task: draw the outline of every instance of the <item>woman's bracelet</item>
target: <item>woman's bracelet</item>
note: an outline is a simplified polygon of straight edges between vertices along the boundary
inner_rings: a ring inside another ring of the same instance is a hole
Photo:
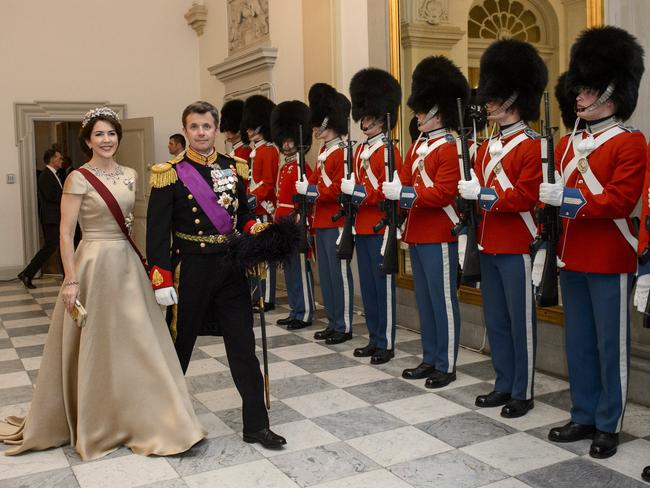
[[[79,285],[79,281],[68,281],[63,284],[63,287],[71,286],[75,285]]]

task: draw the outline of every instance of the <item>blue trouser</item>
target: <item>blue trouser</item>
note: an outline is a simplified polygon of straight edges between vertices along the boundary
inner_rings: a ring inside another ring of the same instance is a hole
[[[493,365],[496,373],[495,391],[510,393],[513,399],[525,400],[533,398],[534,369],[536,344],[536,318],[531,277],[531,260],[529,254],[503,254],[493,255],[481,253],[480,257],[481,277],[481,287],[484,315],[492,356]]]
[[[576,424],[595,425],[598,430],[612,433],[620,431],[626,404],[630,355],[630,324],[628,303],[633,283],[632,274],[607,274],[561,271],[560,276],[565,322],[566,347],[571,397],[572,401],[571,418]]]
[[[313,277],[311,269],[311,264],[304,253],[295,253],[284,266],[284,274],[287,291],[290,310],[290,318],[297,319],[306,322],[311,322],[313,318],[314,307],[313,292]]]
[[[354,286],[350,262],[346,260],[338,260],[336,253],[336,241],[339,235],[339,228],[317,228],[316,233],[316,248],[320,285],[326,314],[328,321],[328,328],[340,332],[352,332]]]
[[[380,269],[382,258],[380,253],[383,239],[383,235],[357,235],[355,238],[361,291],[364,308],[366,323],[369,333],[369,342],[378,348],[385,349],[393,349],[396,329],[396,321],[395,310],[396,306],[395,287],[393,276],[384,274]]]
[[[262,286],[262,294],[265,303],[275,303],[276,295],[276,282],[277,268],[275,264],[264,263],[263,265],[266,270],[266,277],[261,280]],[[256,305],[259,300],[259,292],[257,284],[257,278],[251,277],[249,281],[252,292],[252,300]]]
[[[411,263],[415,285],[415,292],[420,321],[421,338],[423,351],[423,362],[435,367],[439,371],[449,373],[454,372],[458,352],[460,328],[459,306],[457,291],[458,243],[428,243],[410,245]]]

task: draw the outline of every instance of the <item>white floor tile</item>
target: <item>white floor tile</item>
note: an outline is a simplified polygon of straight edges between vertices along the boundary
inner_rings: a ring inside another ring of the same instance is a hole
[[[490,356],[475,352],[462,347],[460,346],[457,361],[457,365],[469,364],[472,363],[489,360]]]
[[[366,402],[353,395],[342,390],[332,390],[321,392],[284,399],[283,402],[306,417],[312,418],[367,406]]]
[[[18,477],[42,472],[57,469],[68,467],[69,465],[66,457],[61,449],[52,449],[50,450],[28,453],[16,456],[8,456],[0,455],[0,479],[5,479]]]
[[[190,362],[186,375],[187,376],[193,376],[206,374],[219,372],[228,370],[228,367],[216,360],[211,358],[204,359],[194,360]]]
[[[535,400],[535,407],[522,417],[511,419],[501,417],[500,413],[502,407],[488,408],[480,408],[476,411],[481,414],[522,431],[533,429],[539,427],[569,420],[570,416],[569,412],[559,409]]]
[[[44,333],[42,334],[38,334],[26,336],[12,337],[11,340],[12,343],[15,348],[46,344],[45,343],[48,334]]]
[[[512,476],[517,475],[576,457],[576,455],[564,449],[555,446],[545,441],[521,432],[515,434],[461,448],[461,450],[481,461],[494,467]]]
[[[234,433],[234,431],[218,417],[211,413],[205,413],[197,415],[199,421],[203,428],[207,433],[206,437],[209,438],[219,437],[224,435],[228,435]]]
[[[165,459],[135,455],[128,455],[97,462],[80,464],[72,468],[81,488],[128,488],[178,478],[178,474]]]
[[[242,405],[242,400],[237,388],[228,388],[219,390],[200,393],[194,395],[196,399],[202,403],[210,410],[214,412],[236,408],[240,408]]]
[[[410,424],[415,424],[462,413],[469,411],[467,408],[431,393],[425,394],[375,405],[376,407]]]
[[[5,349],[0,349],[0,361],[6,361],[19,359],[19,358],[14,348],[7,348]]]
[[[36,303],[35,304],[23,305],[18,305],[14,306],[4,307],[0,304],[0,313],[4,314],[13,313],[27,312],[34,311],[41,311],[42,307]]]
[[[0,296],[0,309],[3,303],[21,300],[31,300],[32,296],[24,291],[19,290],[15,290],[14,294],[4,296]]]
[[[306,375],[310,373],[290,362],[286,361],[278,361],[280,362],[270,363],[269,366],[269,376],[270,380],[275,380],[284,379],[292,377]]]
[[[216,487],[225,488],[262,487],[273,488],[298,488],[298,486],[272,464],[267,459],[256,461],[198,474],[185,477],[184,480],[190,488]]]
[[[650,435],[650,409],[633,403],[628,403],[626,407],[622,430],[638,437],[645,437]]]
[[[218,344],[213,344],[204,346],[200,346],[197,348],[212,357],[219,357],[226,356],[225,344],[222,343]]]
[[[419,387],[425,391],[435,393],[471,385],[483,381],[479,379],[457,371],[456,375],[457,377],[455,381],[446,386],[441,388],[432,389],[425,387],[426,379],[416,380],[408,380],[400,377],[400,379],[406,382],[415,386]]]
[[[536,396],[540,396],[545,394],[563,390],[570,388],[568,382],[545,374],[536,372],[535,377],[534,387]]]
[[[38,370],[40,368],[41,360],[42,362],[42,357],[38,357],[22,358],[21,360],[26,371]]]
[[[617,453],[613,456],[606,459],[595,459],[588,456],[584,456],[588,459],[599,464],[633,478],[640,479],[640,475],[644,467],[650,464],[650,442],[643,439],[638,439],[619,445]]]
[[[416,340],[420,340],[421,336],[419,333],[415,332],[399,327],[396,330],[396,337],[395,342],[399,348],[399,343]]]
[[[484,486],[480,488],[530,488],[530,485],[527,484],[520,481],[515,478],[509,478],[504,480],[503,480]]]
[[[290,333],[285,329],[275,325],[269,325],[267,321],[266,333],[267,337],[272,337],[282,335],[286,335]],[[261,339],[261,327],[253,327],[254,334],[256,339]]]
[[[338,438],[315,424],[309,420],[301,420],[272,426],[274,432],[286,438],[287,442],[286,446],[280,450],[273,450],[267,449],[256,443],[250,445],[267,457],[271,457],[333,443],[338,442]]]
[[[331,354],[332,350],[314,343],[304,343],[306,344],[301,344],[282,347],[272,349],[273,354],[281,358],[289,361],[293,360],[322,355]]]
[[[9,388],[20,386],[31,385],[31,381],[29,377],[25,371],[21,371],[12,373],[0,374],[0,389]]]
[[[340,388],[344,388],[386,379],[391,379],[392,376],[373,367],[365,365],[344,368],[317,373],[315,375]]]
[[[7,329],[11,329],[16,328],[33,326],[40,325],[47,325],[50,323],[50,319],[46,315],[41,317],[36,317],[6,321],[3,322],[3,326]]]
[[[385,469],[375,470],[321,484],[315,485],[311,488],[378,488],[387,487],[394,488],[411,488],[411,485],[403,481]]]

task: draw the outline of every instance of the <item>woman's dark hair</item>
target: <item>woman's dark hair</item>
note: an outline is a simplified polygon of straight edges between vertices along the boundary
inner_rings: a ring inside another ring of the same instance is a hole
[[[90,119],[86,124],[81,127],[78,138],[79,140],[80,146],[83,152],[90,157],[92,157],[92,149],[88,147],[87,141],[89,141],[95,125],[99,121],[104,121],[112,125],[117,135],[118,145],[122,138],[122,127],[118,120],[112,117],[104,115],[98,115]]]

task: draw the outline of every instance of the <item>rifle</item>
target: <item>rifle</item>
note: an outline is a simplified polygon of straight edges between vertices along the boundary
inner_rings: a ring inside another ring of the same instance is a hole
[[[385,275],[398,273],[398,228],[400,224],[399,220],[398,201],[383,200],[382,207],[385,213],[384,217],[373,227],[373,232],[377,233],[386,227],[382,247],[382,254],[383,258],[379,268]],[[394,154],[394,141],[392,138],[390,113],[386,113],[387,129],[387,138],[385,148],[385,179],[390,182],[392,180],[395,169]]]
[[[297,208],[293,213],[293,215],[298,217],[298,223],[301,229],[301,233],[300,244],[298,249],[300,253],[305,254],[309,251],[308,219],[308,203],[305,195],[299,194],[293,194],[293,201],[297,204]],[[298,164],[299,168],[299,179],[306,178],[305,165],[305,147],[303,144],[303,127],[300,123],[299,128]]]
[[[535,289],[535,298],[538,306],[543,307],[555,306],[559,304],[557,269],[557,243],[561,230],[561,224],[558,207],[547,205],[537,210],[537,218],[541,226],[541,232],[530,245],[531,253],[535,253],[544,245],[546,249],[546,253],[540,285]],[[555,183],[555,163],[554,158],[553,135],[554,128],[550,127],[550,109],[548,92],[544,92],[545,120],[542,137],[542,162],[547,162],[547,181],[551,184]]]
[[[460,214],[460,221],[451,231],[454,236],[458,236],[464,232],[467,234],[467,240],[460,284],[474,286],[480,281],[480,259],[477,236],[476,233],[477,229],[478,215],[476,202],[472,200],[468,200],[458,197],[457,204]],[[459,117],[459,135],[463,173],[463,178],[467,181],[471,180],[471,162],[469,152],[468,140],[471,129],[464,126],[463,108],[461,98],[457,98],[457,106]]]
[[[337,242],[337,258],[343,260],[348,260],[352,259],[354,251],[354,227],[357,209],[353,203],[351,196],[341,193],[339,200],[342,206],[340,210],[332,217],[332,221],[336,222],[341,218],[345,216],[346,219],[340,236]],[[350,122],[348,119],[348,140],[345,148],[344,165],[345,176],[349,179],[353,170],[353,161],[354,157],[353,152],[354,146],[356,142],[351,139],[351,131]]]

